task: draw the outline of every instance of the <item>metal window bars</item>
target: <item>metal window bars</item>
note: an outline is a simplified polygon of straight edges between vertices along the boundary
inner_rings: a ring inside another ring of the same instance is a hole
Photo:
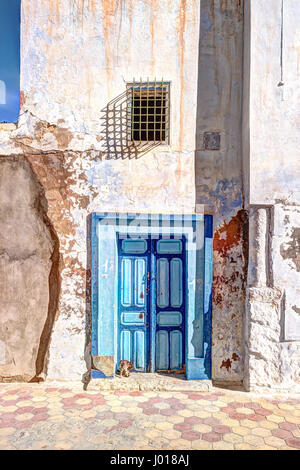
[[[150,82],[149,79],[145,82],[136,82],[134,78],[132,83],[127,84],[128,99],[127,100],[127,130],[128,140],[132,142],[149,142],[157,144],[162,143],[169,144],[170,118],[170,83],[156,80]]]

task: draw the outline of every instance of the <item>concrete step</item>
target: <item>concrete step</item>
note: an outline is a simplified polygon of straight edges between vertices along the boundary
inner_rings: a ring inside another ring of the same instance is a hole
[[[121,377],[117,375],[112,379],[92,379],[88,385],[88,389],[96,389],[106,391],[167,391],[190,392],[208,392],[212,390],[212,380],[186,380],[185,376],[180,374],[169,374],[147,373],[131,373],[129,377]]]

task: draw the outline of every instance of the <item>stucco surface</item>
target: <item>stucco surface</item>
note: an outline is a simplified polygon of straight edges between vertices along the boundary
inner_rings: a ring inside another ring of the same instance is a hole
[[[34,117],[65,129],[65,143],[49,133],[44,137],[50,147],[71,143],[79,149],[100,148],[99,136],[103,133],[101,114],[110,101],[120,96],[125,90],[125,84],[135,79],[166,80],[171,81],[172,104],[171,123],[171,145],[177,149],[194,149],[197,64],[194,58],[197,52],[199,29],[199,0],[139,0],[135,1],[105,0],[100,2],[63,0],[59,2],[45,0],[35,3],[25,0],[22,9],[22,73],[21,86],[23,94],[23,111],[29,111]]]
[[[2,126],[0,137],[0,154],[24,154],[45,191],[45,196],[48,203],[48,215],[59,242],[61,287],[47,365],[48,377],[59,378],[80,379],[90,366],[89,345],[90,311],[89,284],[90,280],[87,223],[88,216],[92,211],[165,212],[194,212],[195,206],[194,159],[196,124],[197,78],[197,62],[200,4],[199,0],[154,1],[144,0],[133,1],[105,0],[98,2],[79,0],[48,1],[34,2],[22,0],[21,72],[21,111],[18,126]],[[124,135],[118,129],[127,81],[152,79],[171,81],[171,104],[170,145],[134,151],[123,148]]]
[[[247,2],[248,23],[245,31],[251,45],[245,49],[247,53],[244,59],[245,72],[249,74],[246,82],[249,102],[244,111],[249,115],[244,117],[244,123],[248,122],[249,126],[244,134],[244,151],[249,160],[244,166],[245,181],[249,183],[249,191],[245,198],[250,204],[250,238],[248,283],[249,287],[247,306],[246,355],[249,362],[249,370],[246,363],[246,383],[251,388],[267,385],[286,388],[299,385],[299,370],[300,366],[299,351],[300,328],[299,303],[299,248],[300,244],[299,217],[300,172],[298,147],[300,138],[299,113],[299,24],[300,4],[293,0],[268,0],[260,4],[256,2]],[[269,293],[282,292],[275,303],[265,299],[258,299],[253,287]]]
[[[244,284],[246,267],[247,239],[247,215],[243,210],[242,171],[242,147],[241,134],[242,112],[243,44],[243,3],[236,1],[202,0],[200,12],[199,64],[198,83],[197,130],[195,162],[196,180],[196,199],[199,204],[204,203],[211,205],[214,213],[214,284],[213,307],[213,378],[232,382],[242,380],[243,376],[243,347],[242,324],[245,306]],[[208,150],[204,148],[204,132],[220,132],[220,150]]]
[[[250,88],[250,203],[257,204],[274,203],[278,198],[299,203],[300,197],[299,181],[300,177],[299,158],[300,128],[300,113],[299,108],[300,40],[299,25],[300,5],[297,0],[284,0],[283,5],[283,16],[281,10],[282,0],[268,0],[261,2],[251,2],[251,48],[250,59],[251,63]],[[282,56],[281,53],[281,31],[282,33]],[[281,81],[285,84],[279,87]]]
[[[1,269],[0,374],[28,378],[48,373],[48,378],[78,380],[90,367],[90,256],[87,223],[90,212],[192,212],[206,203],[214,214],[214,274],[212,366],[214,379],[235,382],[244,380],[249,389],[268,384],[276,387],[292,387],[299,382],[300,321],[299,310],[299,134],[299,1],[285,0],[282,20],[280,0],[257,2],[234,0],[50,0],[23,0],[21,38],[21,110],[18,125],[0,125],[0,162],[4,169],[0,190],[1,209],[0,258]],[[170,145],[132,149],[124,148],[124,134],[119,131],[126,81],[145,79],[171,81]],[[220,134],[220,149],[208,150],[205,146],[204,133]],[[250,266],[247,281],[248,241]],[[261,224],[255,214],[261,208]],[[278,86],[282,74],[284,85]]]
[[[300,244],[300,206],[288,204],[276,204],[274,207],[274,224],[271,248],[271,257],[273,281],[274,285],[280,286],[284,291],[284,312],[282,321],[283,323],[283,339],[286,341],[300,341]]]

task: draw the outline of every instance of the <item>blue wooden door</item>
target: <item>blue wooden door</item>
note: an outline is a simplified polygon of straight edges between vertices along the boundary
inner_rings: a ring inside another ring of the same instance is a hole
[[[154,252],[156,264],[156,349],[155,360],[156,370],[184,371],[185,345],[185,282],[185,246],[184,239],[169,239],[163,238],[154,242]]]
[[[133,364],[136,371],[149,371],[149,369],[161,371],[184,371],[185,345],[185,240],[163,238],[155,240],[145,239],[132,239],[128,238],[118,240],[119,259],[118,286],[119,284],[118,303],[118,364],[121,359],[127,359]],[[154,366],[150,366],[150,350],[154,351]]]
[[[150,339],[149,331],[150,313],[149,309],[150,299],[149,293],[150,243],[147,239],[129,239],[119,239],[119,274],[118,331],[118,364],[121,359],[129,360],[134,366],[134,370],[139,371],[148,371],[149,363],[149,343]]]

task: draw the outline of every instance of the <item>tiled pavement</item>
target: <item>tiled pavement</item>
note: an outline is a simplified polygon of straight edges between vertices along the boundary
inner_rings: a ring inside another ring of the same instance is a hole
[[[279,398],[272,395],[261,395],[215,389],[211,393],[151,392],[100,392],[96,390],[83,391],[73,386],[68,388],[64,385],[54,386],[43,384],[0,384],[0,449],[168,449],[172,450],[195,449],[300,449],[300,396]]]

